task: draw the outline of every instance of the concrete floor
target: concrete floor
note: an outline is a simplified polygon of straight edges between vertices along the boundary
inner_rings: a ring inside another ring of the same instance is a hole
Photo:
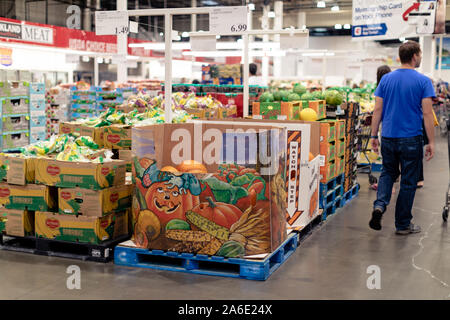
[[[301,244],[294,254],[268,280],[263,282],[142,269],[136,269],[116,266],[112,263],[103,264],[9,252],[0,251],[0,299],[231,299],[450,299],[450,238],[447,225],[442,222],[441,213],[449,177],[446,139],[440,138],[437,143],[436,158],[425,165],[425,187],[417,192],[413,213],[415,220],[423,229],[422,233],[403,237],[394,235],[393,208],[392,204],[383,220],[383,230],[378,232],[368,229],[368,222],[375,191],[369,190],[367,175],[360,175],[361,190],[359,196],[329,219]],[[66,268],[70,265],[78,265],[81,269],[81,290],[69,290],[66,286],[67,277]],[[368,290],[366,283],[368,278],[367,268],[372,265],[380,266],[381,273],[381,289]]]

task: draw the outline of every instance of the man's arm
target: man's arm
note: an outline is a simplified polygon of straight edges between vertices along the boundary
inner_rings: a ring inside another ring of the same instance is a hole
[[[373,112],[372,121],[372,125],[371,136],[378,136],[379,127],[381,120],[383,108],[383,98],[379,97],[375,97],[375,107]],[[379,143],[378,138],[371,138],[371,142],[372,150],[377,153],[379,152]]]
[[[434,134],[434,121],[432,105],[432,98],[430,97],[422,100],[422,106],[424,122],[426,132],[429,142],[429,143],[426,147],[426,151],[425,156],[427,161],[429,161],[434,155],[434,143],[435,139]]]

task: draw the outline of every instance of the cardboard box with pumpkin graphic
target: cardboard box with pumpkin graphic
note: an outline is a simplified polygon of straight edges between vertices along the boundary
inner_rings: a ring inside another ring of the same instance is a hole
[[[58,188],[58,199],[59,213],[64,214],[81,215],[85,216],[100,217],[108,214],[114,212],[122,211],[131,207],[131,203],[132,185],[121,185],[99,190],[95,190],[76,188]]]
[[[16,236],[21,237],[34,235],[34,212],[25,210],[16,210],[10,209],[0,208],[0,232],[10,236]]]
[[[122,160],[113,160],[102,163],[86,162],[77,162],[63,161],[47,158],[35,158],[35,179],[37,184],[43,184],[49,186],[54,186],[72,188],[77,187],[97,190],[123,184],[125,183],[126,163]]]
[[[221,121],[208,121],[208,123],[214,124],[218,124],[226,122],[243,125],[261,126],[265,126],[269,125],[282,127],[286,129],[286,134],[285,138],[286,144],[285,150],[286,154],[286,176],[289,177],[286,181],[286,214],[287,228],[295,230],[301,230],[319,215],[318,199],[319,195],[320,166],[319,143],[321,128],[321,124],[317,122],[274,120],[269,121],[265,120],[247,119],[239,121],[235,120]]]
[[[56,189],[42,185],[28,184],[23,186],[4,183],[0,183],[0,205],[8,209],[18,209],[22,210],[27,209],[32,211],[37,210],[47,210],[45,211],[56,209],[57,197]]]
[[[106,216],[99,217],[64,215],[48,212],[43,212],[37,211],[35,214],[35,229],[36,237],[64,241],[96,244],[115,239],[128,234],[128,214],[126,210],[118,213],[112,213]]]
[[[103,142],[105,148],[114,149],[131,149],[131,126],[127,125],[112,125],[110,126],[104,127]]]
[[[134,241],[138,247],[201,254],[234,257],[268,253],[275,250],[287,237],[285,217],[286,196],[285,185],[285,131],[282,127],[268,126],[257,126],[228,123],[215,124],[204,121],[195,123],[177,124],[161,124],[149,126],[133,127],[133,176],[136,186],[132,209],[133,213]]]

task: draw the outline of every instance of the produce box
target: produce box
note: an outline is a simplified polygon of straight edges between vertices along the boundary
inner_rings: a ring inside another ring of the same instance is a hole
[[[326,101],[324,100],[311,100],[313,101],[309,101],[308,106],[306,106],[314,110],[317,114],[317,120],[324,119],[327,117],[326,110]]]
[[[302,109],[303,103],[308,103],[305,101],[296,101],[294,102],[253,102],[252,107],[252,114],[255,120],[259,115],[262,119],[266,119],[277,120],[281,116],[285,116],[285,120],[300,120],[300,112]]]
[[[27,98],[5,98],[2,103],[2,115],[21,114],[28,113],[29,111],[29,99]]]
[[[0,156],[0,161],[1,165],[0,170],[0,180],[5,180],[5,173],[6,175],[6,180],[9,184],[24,185],[28,183],[35,183],[35,175],[34,158],[24,158],[16,156],[13,154],[4,154]]]
[[[23,133],[3,134],[2,137],[2,142],[3,150],[12,149],[17,149],[21,147],[23,147],[29,144],[29,133],[27,133],[21,132]]]
[[[103,137],[104,141],[103,143],[105,148],[114,149],[131,149],[131,126],[127,125],[112,125],[110,126],[104,127],[104,133]]]
[[[29,91],[29,84],[28,82],[20,81],[21,82],[15,81],[9,81],[5,82],[0,82],[0,97],[22,96],[24,96],[28,95]]]
[[[334,159],[336,154],[335,143],[323,142],[321,142],[320,145],[320,154],[326,158],[330,159]]]
[[[218,124],[207,121],[199,121],[194,123],[176,124],[163,124],[133,127],[133,173],[136,186],[133,207],[134,241],[138,247],[145,248],[231,257],[245,256],[268,253],[276,249],[287,236],[285,214],[286,201],[285,168],[285,129],[279,127],[243,125],[231,122]],[[182,161],[196,159],[196,163]],[[177,166],[179,173],[172,172]]]
[[[123,185],[99,190],[93,190],[77,188],[58,188],[58,199],[59,213],[64,214],[81,215],[85,216],[100,217],[109,214],[109,213],[122,211],[131,207],[131,203],[132,185]]]
[[[346,129],[345,131],[346,125],[345,120],[337,120],[336,123],[336,140],[340,140],[345,139],[346,135]]]
[[[48,212],[43,212],[37,211],[35,214],[35,227],[36,237],[41,238],[53,239],[62,241],[88,243],[95,244],[99,244],[105,241],[112,240],[128,234],[128,216],[127,211],[116,213],[112,213],[106,216],[102,217],[64,215]]]
[[[346,141],[344,140],[336,140],[335,145],[335,153],[336,157],[340,157],[345,155],[346,145]]]
[[[320,123],[316,122],[274,120],[270,121],[264,120],[246,119],[245,121],[229,120],[229,123],[244,125],[263,126],[269,125],[282,127],[286,129],[286,167],[287,177],[293,177],[286,182],[287,202],[286,214],[287,226],[289,228],[299,230],[309,224],[319,213],[316,201],[318,194],[320,162],[319,149]],[[226,121],[208,121],[208,123],[215,124],[220,124]]]
[[[103,137],[104,131],[104,127],[90,127],[72,122],[60,122],[60,126],[59,131],[62,134],[70,134],[68,133],[77,134],[81,136],[90,136],[100,147],[104,147],[104,141]]]
[[[0,183],[0,205],[8,209],[19,209],[23,210],[26,209],[34,211],[37,210],[49,210],[56,209],[57,205],[56,204],[57,195],[55,190],[46,186],[30,184],[24,186],[16,185],[12,185],[5,183]]]
[[[126,163],[126,168],[127,172],[131,172],[132,164],[132,151],[130,150],[120,149],[118,150],[119,156],[119,160],[124,160]]]
[[[71,188],[76,187],[91,189],[96,190],[125,184],[126,163],[122,160],[114,160],[104,163],[60,161],[48,158],[37,158],[35,161],[35,177],[36,183],[50,186],[65,187]]]
[[[333,161],[331,162],[325,163],[325,165],[320,167],[320,182],[322,183],[326,183],[330,180],[334,178],[336,175],[335,166],[335,162]]]
[[[25,210],[16,210],[10,209],[0,208],[0,232],[10,236],[16,236],[21,237],[30,236],[34,235],[34,212]]]
[[[30,125],[30,121],[28,120],[28,116],[18,116],[16,117],[8,117],[3,119],[2,128],[3,128],[3,132],[8,131],[6,132],[11,131],[28,130]],[[45,121],[44,123],[45,126]],[[44,119],[45,120],[45,116]]]
[[[323,142],[334,142],[336,137],[336,123],[332,121],[322,121],[324,122],[320,122],[320,141]]]
[[[225,108],[226,107],[219,107],[218,110],[218,119],[236,118],[237,116],[237,106],[235,105]]]
[[[341,157],[336,157],[335,160],[335,176],[337,176],[343,173],[344,173],[345,165],[345,161],[343,156]]]

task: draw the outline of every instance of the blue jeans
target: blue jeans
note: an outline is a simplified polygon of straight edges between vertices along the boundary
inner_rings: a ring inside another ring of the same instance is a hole
[[[411,213],[418,181],[421,162],[423,157],[423,137],[419,136],[406,138],[381,138],[381,152],[383,164],[383,168],[378,183],[377,199],[374,203],[374,209],[378,208],[384,213],[390,201],[391,197],[393,184],[401,173],[400,189],[397,200],[395,211],[395,225],[397,230],[403,230],[409,227],[412,217]]]

